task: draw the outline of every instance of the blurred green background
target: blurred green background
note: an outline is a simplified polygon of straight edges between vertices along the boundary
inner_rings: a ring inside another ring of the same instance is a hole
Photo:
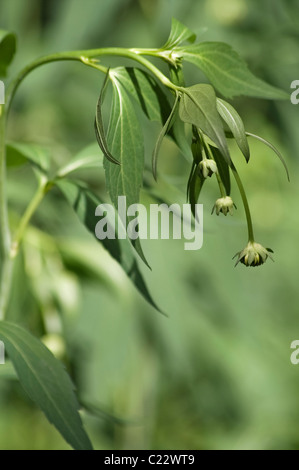
[[[287,183],[283,168],[272,152],[259,143],[251,140],[252,159],[247,166],[234,146],[231,150],[246,187],[254,219],[258,242],[275,250],[275,262],[256,269],[234,266],[231,257],[246,245],[246,228],[242,206],[234,185],[232,191],[238,207],[234,218],[209,216],[218,192],[211,184],[203,193],[204,215],[204,247],[198,251],[184,251],[183,241],[144,241],[143,247],[152,269],[143,271],[154,298],[169,317],[158,314],[141,298],[119,268],[83,228],[58,192],[51,193],[42,204],[26,237],[23,252],[18,261],[9,318],[21,322],[44,340],[65,362],[77,387],[80,398],[89,410],[82,415],[96,449],[299,449],[299,368],[290,363],[290,342],[299,338],[297,245],[299,238],[298,201],[298,166],[299,134],[297,127],[299,108],[289,103],[240,98],[234,101],[248,130],[272,141],[285,155],[291,174],[291,184]],[[227,41],[247,60],[252,71],[269,82],[288,91],[293,80],[299,79],[298,46],[299,35],[298,2],[289,0],[94,0],[0,0],[0,26],[18,34],[18,53],[10,72],[14,73],[38,56],[57,51],[113,46],[134,47],[159,47],[168,37],[172,15],[199,33],[200,40]],[[28,77],[17,94],[9,126],[9,139],[50,145],[55,163],[62,164],[94,140],[93,122],[96,102],[102,81],[102,75],[75,62],[46,65]],[[26,397],[13,377],[9,365],[0,367],[0,449],[68,449],[58,433]],[[171,142],[164,142],[160,168],[164,175],[156,189],[174,202],[184,200],[184,189],[188,176],[188,165]],[[29,167],[9,171],[9,190],[12,221],[22,212],[34,191],[36,182]],[[103,173],[86,171],[82,177],[99,191],[105,191]],[[159,127],[152,124],[144,127],[148,158]],[[186,81],[190,86],[203,79],[196,68],[186,66]],[[150,202],[149,196],[143,193],[143,202]],[[117,63],[105,58],[105,65]]]

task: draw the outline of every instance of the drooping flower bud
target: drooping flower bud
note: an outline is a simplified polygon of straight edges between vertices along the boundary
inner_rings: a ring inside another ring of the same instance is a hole
[[[234,257],[238,257],[237,261],[235,266],[240,262],[246,266],[259,266],[265,263],[268,257],[274,261],[271,255],[274,252],[269,248],[265,248],[261,245],[255,242],[249,242],[245,248],[241,252],[237,253]]]
[[[210,177],[214,174],[212,173],[217,173],[218,169],[217,170],[217,165],[215,161],[211,159],[203,159],[199,164],[199,170],[202,174],[204,178]]]
[[[236,208],[235,204],[230,196],[224,196],[226,197],[218,198],[212,210],[212,215],[215,209],[216,211],[217,216],[219,216],[220,212],[224,214],[226,216],[229,212],[232,216],[234,207]]]

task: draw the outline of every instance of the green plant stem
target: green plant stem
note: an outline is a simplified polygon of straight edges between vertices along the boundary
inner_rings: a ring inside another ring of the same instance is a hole
[[[24,233],[34,213],[45,195],[51,187],[50,182],[49,184],[45,178],[40,183],[37,191],[27,208],[21,220],[15,236],[9,245],[4,262],[1,266],[0,300],[0,320],[4,320],[9,300],[11,288],[13,272],[14,261],[18,253],[20,244],[23,238]]]
[[[20,84],[28,74],[40,66],[50,63],[60,61],[78,61],[89,66],[95,66],[96,62],[91,63],[91,59],[95,59],[102,56],[115,56],[127,58],[136,61],[145,67],[157,77],[161,82],[164,85],[170,89],[177,92],[180,88],[175,85],[156,67],[149,61],[133,50],[121,48],[100,48],[102,49],[85,50],[79,51],[63,52],[50,55],[41,58],[33,62],[23,69],[15,79],[10,84],[7,90],[7,95],[6,100],[8,109],[10,108],[11,102]],[[102,67],[98,65],[95,67],[99,69]]]
[[[220,192],[222,198],[225,198],[227,196],[226,191],[220,176],[217,170],[216,176]]]
[[[254,242],[254,235],[251,214],[247,198],[243,184],[239,175],[234,165],[231,167],[233,174],[239,189],[241,196],[246,216],[248,231],[248,241],[250,242]]]
[[[7,294],[10,289],[10,282],[12,269],[12,265],[10,257],[10,247],[11,241],[7,207],[6,184],[6,150],[5,145],[6,123],[6,114],[5,105],[1,105],[0,108],[0,261],[1,259],[0,266],[1,271],[0,276],[0,321],[4,318]]]
[[[19,247],[24,235],[24,233],[33,215],[37,209],[46,194],[50,189],[51,185],[46,178],[42,178],[40,182],[37,190],[34,196],[30,202],[23,216],[22,217],[15,235],[12,242],[11,249],[11,258],[13,259],[18,255]]]
[[[5,258],[9,252],[10,248],[10,233],[9,228],[7,208],[6,193],[6,150],[5,145],[6,123],[5,105],[1,105],[0,108],[0,231],[1,255]]]

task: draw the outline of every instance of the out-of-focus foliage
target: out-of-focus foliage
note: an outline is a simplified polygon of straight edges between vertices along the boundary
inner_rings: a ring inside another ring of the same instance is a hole
[[[55,192],[45,199],[33,220],[34,227],[27,231],[22,254],[17,264],[13,296],[8,319],[21,322],[44,339],[46,344],[65,362],[77,386],[80,399],[92,413],[84,412],[83,418],[96,448],[103,449],[228,449],[299,449],[298,403],[299,369],[290,363],[290,342],[299,337],[298,302],[298,261],[296,248],[299,235],[299,223],[297,215],[299,135],[297,131],[297,107],[287,102],[274,103],[261,100],[239,99],[236,106],[249,132],[260,134],[280,148],[290,166],[291,184],[287,183],[279,163],[263,145],[250,139],[251,158],[243,178],[249,190],[258,239],[275,250],[275,262],[253,270],[240,266],[233,268],[232,256],[243,248],[246,230],[239,200],[234,218],[209,217],[218,194],[204,190],[204,247],[198,252],[186,252],[181,241],[145,241],[142,246],[153,271],[143,270],[154,299],[169,316],[165,318],[149,307],[134,289],[116,264],[80,225],[59,193]],[[16,31],[19,39],[18,50],[12,73],[38,56],[54,51],[110,46],[158,47],[166,41],[172,15],[201,34],[202,39],[228,42],[245,58],[258,76],[287,91],[292,81],[299,78],[298,47],[298,5],[290,0],[226,0],[186,1],[172,0],[47,0],[2,0],[0,4],[1,29]],[[66,164],[72,156],[95,139],[93,125],[96,101],[103,77],[77,63],[50,64],[29,76],[18,92],[10,120],[9,131],[11,139],[49,146],[56,163]],[[0,449],[67,448],[63,440],[24,396],[9,364],[0,367]],[[160,165],[168,176],[157,183],[159,192],[172,202],[185,201],[183,192],[188,176],[188,165],[170,141],[165,141],[160,152]],[[12,221],[34,193],[34,178],[27,167],[9,170],[9,189]],[[83,176],[95,190],[106,194],[101,172],[86,169]],[[190,64],[187,68],[186,85],[191,87],[202,78],[199,71]],[[160,126],[153,123],[147,127],[145,138],[150,145]],[[241,175],[246,163],[236,146],[232,150]],[[151,202],[150,196],[143,192],[143,203]],[[146,155],[150,163],[151,144]]]

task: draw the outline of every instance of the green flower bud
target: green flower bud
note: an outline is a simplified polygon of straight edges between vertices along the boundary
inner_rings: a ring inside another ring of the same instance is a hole
[[[245,248],[241,252],[237,253],[234,257],[238,257],[235,267],[240,262],[246,266],[259,266],[265,263],[268,257],[274,261],[271,255],[274,252],[269,248],[265,248],[261,245],[257,243],[253,242],[249,242]]]
[[[203,159],[199,164],[199,169],[202,174],[204,178],[210,177],[214,174],[212,173],[217,173],[218,169],[217,170],[217,165],[215,161],[211,159]]]
[[[217,216],[219,216],[220,212],[224,214],[226,216],[229,212],[232,216],[233,214],[233,208],[236,207],[231,197],[230,196],[226,196],[218,199],[217,200],[212,210],[212,215],[215,209],[216,211]]]

